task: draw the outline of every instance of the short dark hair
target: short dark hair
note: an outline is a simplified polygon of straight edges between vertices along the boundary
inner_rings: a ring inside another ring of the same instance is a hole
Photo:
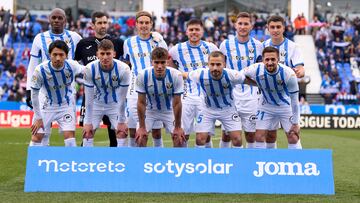
[[[167,49],[160,47],[156,47],[151,53],[151,60],[153,60],[164,59],[162,58],[167,59],[168,57],[168,53]]]
[[[105,16],[105,18],[106,16],[108,20],[109,18],[109,16],[106,12],[96,11],[92,13],[91,20],[94,25],[96,21],[96,18],[101,18]]]
[[[150,18],[151,22],[153,22],[153,17],[149,12],[145,11],[140,11],[136,13],[136,17],[135,17],[137,22],[138,18],[143,17],[141,16],[146,16]]]
[[[285,25],[285,21],[284,18],[278,15],[273,15],[269,17],[267,21],[267,25],[268,24],[271,22],[280,22],[284,25]]]
[[[50,44],[49,47],[49,54],[51,54],[51,53],[55,47],[56,48],[63,50],[66,54],[67,55],[69,51],[69,48],[65,42],[61,40],[56,40]]]
[[[193,18],[191,19],[187,22],[186,27],[188,27],[190,25],[201,25],[199,26],[203,27],[203,24],[201,20],[196,18]]]
[[[214,51],[210,53],[208,57],[208,59],[209,61],[211,57],[219,57],[219,56],[223,58],[224,62],[225,60],[225,55],[220,51]]]
[[[272,46],[267,46],[269,47],[265,47],[262,52],[262,56],[264,57],[264,54],[267,53],[277,53],[278,57],[279,55],[279,50],[276,48]]]
[[[237,19],[242,18],[249,18],[251,23],[252,21],[252,19],[250,14],[246,12],[240,12],[237,16],[236,20]]]
[[[108,50],[114,50],[114,45],[112,41],[108,39],[103,39],[98,45],[98,51],[99,49]]]

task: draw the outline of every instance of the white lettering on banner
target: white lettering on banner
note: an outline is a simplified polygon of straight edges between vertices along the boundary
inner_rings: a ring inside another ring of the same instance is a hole
[[[144,165],[144,172],[147,173],[155,173],[160,174],[165,173],[174,174],[175,177],[180,177],[183,173],[192,174],[196,172],[200,174],[217,174],[222,175],[231,173],[230,172],[230,168],[234,166],[233,165],[232,163],[213,163],[213,159],[209,159],[208,158],[207,163],[180,163],[174,162],[171,160],[169,160],[165,163],[154,163],[146,162]]]
[[[331,128],[331,117],[323,117],[313,116],[305,117],[301,116],[300,119],[300,125],[301,127],[314,128]]]
[[[317,164],[310,162],[305,163],[304,166],[301,163],[297,162],[291,163],[293,162],[256,162],[258,169],[253,171],[253,175],[256,177],[261,177],[265,175],[269,175],[292,176],[317,176],[321,173],[320,172],[317,168]]]
[[[325,105],[325,113],[330,113],[336,115],[342,115],[355,114],[359,115],[360,113],[360,105],[356,106],[358,108],[347,108],[343,105]]]
[[[9,112],[1,112],[0,115],[0,126],[6,125],[4,126],[7,126],[8,125],[12,127],[18,127],[22,125],[30,125],[31,123],[31,116],[29,115],[23,115],[17,114],[13,115],[11,111],[7,111]]]
[[[86,173],[87,172],[91,173],[98,172],[102,173],[109,172],[116,172],[120,173],[125,171],[125,164],[123,163],[115,163],[111,161],[105,162],[95,163],[91,162],[87,163],[84,162],[78,163],[74,161],[68,162],[60,162],[60,163],[56,160],[38,160],[38,166],[41,167],[45,164],[45,172],[49,173],[50,172],[60,172],[64,173],[69,172],[75,173],[74,172]]]

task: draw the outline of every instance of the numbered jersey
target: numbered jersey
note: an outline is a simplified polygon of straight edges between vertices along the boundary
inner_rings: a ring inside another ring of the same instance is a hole
[[[136,91],[139,93],[146,94],[147,102],[147,109],[151,110],[156,109],[162,111],[172,110],[172,99],[174,95],[182,94],[183,92],[184,84],[182,74],[181,72],[173,68],[169,67],[166,68],[166,73],[164,78],[160,79],[156,78],[155,75],[154,68],[150,67],[140,72],[137,78],[136,87]]]
[[[169,53],[174,63],[178,68],[182,72],[189,72],[195,70],[199,68],[208,68],[208,56],[211,52],[219,50],[213,43],[203,41],[202,40],[198,46],[194,46],[190,45],[189,41],[186,42],[180,43],[176,45],[170,49]],[[183,102],[195,102],[200,101],[200,95],[199,86],[188,78],[185,80],[184,87]]]

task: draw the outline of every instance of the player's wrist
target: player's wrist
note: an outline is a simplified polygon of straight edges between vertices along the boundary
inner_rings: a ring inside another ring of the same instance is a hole
[[[289,119],[290,123],[293,125],[298,125],[299,123],[299,119],[295,116],[291,116]]]

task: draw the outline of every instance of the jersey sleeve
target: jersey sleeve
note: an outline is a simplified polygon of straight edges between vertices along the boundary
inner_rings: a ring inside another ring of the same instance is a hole
[[[128,44],[130,43],[131,38],[129,38],[125,40],[123,47],[123,60],[126,61],[130,61],[130,57]]]
[[[120,86],[125,87],[129,86],[130,82],[131,73],[130,69],[128,65],[124,63],[123,62],[121,66],[122,68],[123,73],[120,77]]]
[[[296,77],[295,73],[291,73],[289,78],[286,84],[287,84],[287,88],[290,94],[293,94],[298,92],[299,90],[297,77]]]
[[[178,94],[182,94],[184,91],[184,82],[182,74],[180,71],[174,71],[173,77],[174,82],[173,86],[174,84],[174,93],[173,93],[174,95]]]
[[[223,71],[227,71],[229,75],[229,78],[232,83],[236,85],[237,84],[243,84],[245,80],[246,77],[245,76],[243,71],[240,71],[229,69]]]
[[[43,80],[40,73],[40,66],[37,66],[34,71],[31,78],[30,85],[31,89],[40,90],[40,89],[42,86]]]
[[[226,40],[225,40],[220,44],[219,49],[225,56],[227,56],[226,47],[225,46]]]
[[[211,43],[209,43],[209,47],[211,52],[215,51],[219,51],[219,49],[215,44]]]
[[[201,72],[202,71],[205,69],[195,69],[197,70],[190,71],[188,74],[188,78],[194,82],[197,83],[199,83],[199,80]]]
[[[82,73],[83,73],[83,72],[85,68],[86,67],[82,65],[77,62],[78,61],[72,60],[67,60],[67,61],[70,65],[73,71],[74,75],[78,75]]]
[[[165,41],[166,40],[161,40],[158,45],[158,47],[161,47],[166,49],[167,51],[168,49],[168,47]]]
[[[145,70],[144,70],[140,72],[137,77],[136,82],[136,92],[145,94],[146,93],[145,89],[144,76],[144,71],[147,71]]]
[[[83,70],[84,85],[90,87],[94,87],[94,84],[92,78],[93,78],[92,73],[92,63],[88,64]]]
[[[241,72],[245,75],[244,76],[248,77],[254,80],[255,80],[256,75],[256,71],[259,66],[260,66],[260,63],[255,63],[257,64],[253,64],[247,67],[246,67],[239,72]]]
[[[37,35],[36,36],[34,39],[31,49],[30,54],[31,56],[39,59],[40,57],[41,59],[41,47],[40,47],[42,43],[41,40],[41,33]]]
[[[73,39],[73,41],[76,46],[80,41],[82,38],[78,33],[74,32],[72,33]]]
[[[172,58],[169,60],[172,60],[174,64],[178,67],[179,67],[179,58],[177,49],[178,49],[179,44],[178,44],[174,46],[169,50],[169,56]]]
[[[294,46],[294,50],[292,56],[291,55],[291,60],[292,68],[293,68],[299,65],[304,65],[304,61],[300,51],[300,49],[296,43]]]

